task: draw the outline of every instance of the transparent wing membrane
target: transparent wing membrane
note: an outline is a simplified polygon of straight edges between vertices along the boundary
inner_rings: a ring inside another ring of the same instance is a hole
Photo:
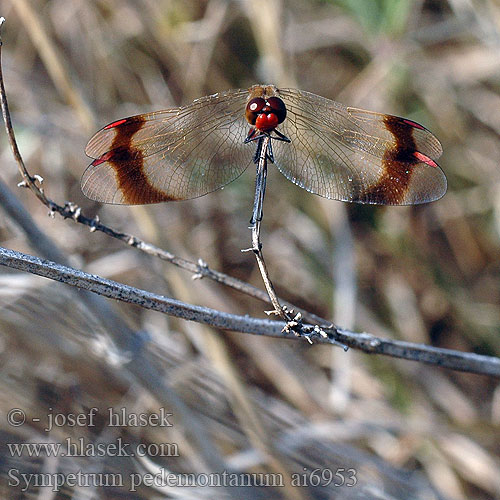
[[[87,155],[95,159],[85,172],[82,179],[82,190],[89,198],[108,203],[154,203],[159,201],[178,200],[198,197],[220,188],[237,178],[252,162],[252,150],[243,144],[249,127],[243,114],[248,91],[232,91],[200,99],[185,107],[130,117],[116,126],[105,127],[92,138],[86,148]],[[149,184],[147,189],[140,182]]]
[[[234,90],[201,98],[185,107],[144,114],[116,121],[100,130],[88,143],[85,153],[94,159],[82,177],[82,190],[88,197],[102,202],[135,204],[187,199],[201,196],[224,186],[239,176],[252,162],[256,142],[244,143],[251,127],[245,117],[245,108],[250,97],[258,96],[257,103],[272,102],[274,97],[280,97],[286,106],[286,118],[275,129],[292,141],[271,140],[275,164],[285,177],[308,191],[330,199],[379,204],[411,204],[428,202],[439,198],[446,192],[446,178],[436,162],[442,153],[440,142],[425,128],[411,120],[349,107],[307,92],[291,89],[277,89],[273,86],[255,86],[248,90]]]

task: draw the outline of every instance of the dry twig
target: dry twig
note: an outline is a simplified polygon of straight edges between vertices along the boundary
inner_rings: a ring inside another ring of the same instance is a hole
[[[194,306],[92,275],[64,266],[6,249],[0,249],[0,264],[32,273],[82,288],[105,296],[194,321],[198,321],[219,328],[272,337],[295,338],[295,334],[283,329],[285,325],[281,322],[238,316],[207,308]],[[304,319],[320,326],[306,325],[307,331],[306,337],[321,343],[340,344],[374,354],[380,354],[422,362],[461,371],[500,376],[500,362],[498,358],[431,347],[426,345],[383,339],[365,333],[361,334],[335,327],[325,320],[283,301],[286,307],[301,312]],[[22,185],[27,186],[50,211],[90,227],[92,231],[98,230],[152,255],[172,263],[193,273],[198,277],[207,277],[264,301],[269,301],[266,293],[246,283],[210,269],[202,262],[195,264],[156,247],[128,234],[120,232],[100,223],[97,218],[89,218],[83,215],[80,208],[71,203],[59,205],[46,196],[40,185],[40,178],[29,173],[18,150],[8,108],[0,60],[0,97],[3,115],[10,144],[23,179]],[[258,230],[253,237],[258,246]]]
[[[284,330],[285,323],[281,321],[254,318],[231,314],[204,307],[187,304],[180,301],[139,289],[36,257],[0,247],[0,265],[11,267],[91,291],[98,294],[184,319],[203,323],[217,328],[270,337],[296,339],[295,333]],[[322,328],[326,336],[314,330],[313,325],[304,325],[311,327],[310,337],[316,342],[326,344],[334,344],[339,343],[372,354],[382,354],[458,370],[500,377],[500,359],[493,357],[479,355],[406,342],[381,339],[366,333],[356,333],[338,328]]]

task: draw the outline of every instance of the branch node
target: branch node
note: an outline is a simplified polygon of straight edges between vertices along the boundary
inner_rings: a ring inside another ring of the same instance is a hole
[[[194,280],[202,279],[207,272],[208,270],[208,265],[203,259],[199,258],[197,262],[197,264],[198,272],[194,274],[193,275],[191,279]]]
[[[100,222],[99,216],[97,215],[95,215],[95,216],[90,223],[90,224],[89,228],[90,232],[94,232],[97,230],[97,226]]]
[[[64,205],[64,211],[68,213],[69,214],[74,214],[72,213],[76,210],[77,206],[76,204],[72,202],[66,201]]]
[[[61,213],[58,205],[54,203],[50,202],[50,207],[53,212],[59,211],[64,218],[71,218],[75,221],[79,223],[81,214],[81,209],[76,203],[66,201],[63,208]]]
[[[315,325],[313,331],[318,335],[324,338],[328,338],[328,334],[320,327],[318,326],[320,325]]]
[[[77,207],[75,211],[74,210],[73,219],[77,222],[78,222],[81,215],[81,207]]]

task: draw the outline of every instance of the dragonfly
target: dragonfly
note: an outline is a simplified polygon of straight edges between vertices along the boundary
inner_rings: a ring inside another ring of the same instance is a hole
[[[82,176],[81,185],[83,193],[90,199],[109,204],[147,204],[196,198],[219,189],[238,178],[251,164],[258,164],[260,157],[270,161],[290,181],[310,192],[332,200],[381,205],[410,205],[430,202],[441,198],[447,190],[446,176],[436,161],[443,151],[439,140],[423,126],[409,119],[350,107],[306,91],[277,87],[273,85],[255,85],[248,89],[231,90],[196,99],[189,105],[119,119],[105,126],[89,140],[85,152],[93,160]],[[266,182],[258,181],[251,223],[263,216],[257,200],[262,200]],[[252,144],[256,145],[255,153],[249,148]]]

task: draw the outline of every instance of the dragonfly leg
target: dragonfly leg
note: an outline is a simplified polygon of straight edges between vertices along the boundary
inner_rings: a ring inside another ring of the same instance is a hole
[[[291,141],[289,138],[277,130],[275,129],[274,131],[277,136],[278,137],[273,137],[273,139],[282,141],[290,143]]]
[[[258,164],[260,160],[261,152],[262,154],[263,141],[263,137],[261,136],[258,137],[259,140],[253,159],[254,164]],[[254,140],[256,139],[251,139]]]
[[[271,163],[274,163],[274,158],[272,148],[272,141],[270,140],[267,145],[267,157]]]
[[[262,132],[257,135],[257,129],[252,128],[244,141],[244,144],[255,141],[259,141],[252,161],[256,164],[260,161],[260,157],[262,152],[262,146],[264,138],[268,138],[266,149],[267,150],[266,155],[268,160],[274,163],[274,157],[272,147],[272,140],[277,140],[285,142],[291,142],[291,140],[283,134],[275,129],[274,132],[277,136],[273,136],[268,132]]]
[[[259,138],[260,137],[256,135],[257,131],[257,129],[253,128],[252,127],[244,141],[245,144],[255,140]]]

